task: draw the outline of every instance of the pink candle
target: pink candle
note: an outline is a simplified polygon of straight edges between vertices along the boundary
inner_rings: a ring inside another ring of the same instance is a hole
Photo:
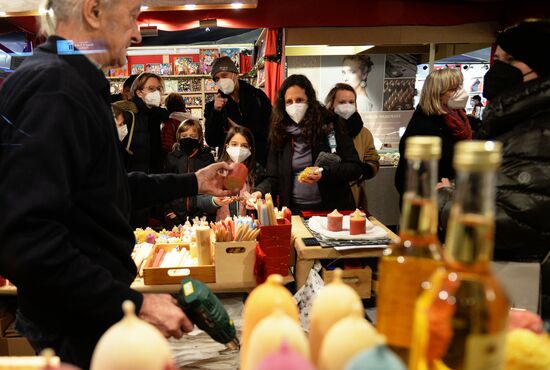
[[[361,216],[354,216],[350,218],[350,235],[366,234],[366,218]]]
[[[328,231],[342,231],[342,227],[343,215],[341,214],[335,209],[335,210],[327,215],[327,227]]]

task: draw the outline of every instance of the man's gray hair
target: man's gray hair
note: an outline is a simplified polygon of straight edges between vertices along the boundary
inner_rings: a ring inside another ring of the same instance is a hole
[[[46,10],[40,16],[39,20],[40,26],[40,33],[47,37],[55,33],[58,22],[75,21],[75,20],[82,21],[82,17],[81,10],[85,0],[42,0],[40,8]],[[116,1],[117,0],[101,0],[101,2],[107,5]]]

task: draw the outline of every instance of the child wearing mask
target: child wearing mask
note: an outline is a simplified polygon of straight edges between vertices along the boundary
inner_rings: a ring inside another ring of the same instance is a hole
[[[176,131],[175,137],[176,141],[173,146],[173,150],[167,155],[165,170],[166,173],[174,173],[179,174],[192,173],[214,162],[214,158],[209,148],[203,145],[203,131],[199,122],[194,119],[187,119],[181,123]],[[165,215],[169,227],[173,225],[177,225],[185,222],[187,218],[191,219],[195,217],[200,217],[205,216],[212,221],[215,216],[217,208],[212,203],[209,196],[200,196],[181,198],[169,203]]]
[[[334,113],[341,118],[345,122],[345,126],[349,135],[353,140],[355,148],[361,161],[362,175],[360,179],[352,183],[352,191],[357,207],[368,210],[367,196],[363,184],[364,181],[372,178],[379,172],[379,156],[375,148],[373,136],[369,130],[364,125],[360,115],[357,111],[356,92],[350,85],[342,83],[337,83],[328,94],[325,100],[325,105],[328,110]]]
[[[244,186],[236,197],[210,197],[213,204],[218,208],[216,220],[222,220],[229,216],[245,216],[247,208],[246,202],[250,197],[250,190],[265,177],[265,169],[255,161],[255,151],[254,138],[252,132],[244,126],[235,126],[228,131],[219,161],[224,161],[228,163],[239,162],[244,164],[247,168],[249,173]]]

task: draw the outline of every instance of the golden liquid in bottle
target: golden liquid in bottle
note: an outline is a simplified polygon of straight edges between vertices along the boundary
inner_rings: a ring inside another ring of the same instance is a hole
[[[454,370],[501,370],[503,365],[505,332],[509,309],[509,304],[504,292],[490,270],[493,230],[492,217],[475,214],[462,214],[450,220],[446,246],[451,248],[445,270],[434,274],[428,289],[422,295],[417,303],[411,363],[410,369],[440,369],[442,365]]]
[[[421,291],[421,284],[429,279],[434,270],[443,265],[439,242],[435,233],[435,218],[436,214],[435,204],[429,199],[422,198],[410,199],[404,198],[402,223],[399,243],[391,245],[385,252],[379,263],[378,269],[379,275],[379,287],[377,297],[377,330],[386,336],[388,345],[406,362],[408,361],[413,322],[414,304]]]

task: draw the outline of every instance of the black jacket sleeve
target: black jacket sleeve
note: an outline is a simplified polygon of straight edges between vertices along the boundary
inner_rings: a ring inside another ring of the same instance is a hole
[[[136,209],[146,208],[154,205],[160,205],[175,199],[183,197],[188,197],[197,195],[198,191],[198,186],[197,179],[195,174],[162,174],[148,175],[142,172],[131,172],[128,175],[133,207]]]
[[[222,146],[225,140],[225,127],[227,127],[227,119],[223,111],[219,111],[214,109],[214,102],[209,102],[205,107],[205,138],[207,145],[213,147]]]
[[[336,127],[335,132],[336,142],[337,144],[336,153],[341,159],[340,163],[324,168],[320,182],[331,184],[341,184],[343,179],[344,181],[351,182],[360,178],[362,174],[362,170],[358,156],[358,155],[353,142],[349,135],[340,128]]]
[[[84,112],[91,108],[80,105],[74,98],[63,93],[37,93],[31,97],[21,109],[16,121],[17,131],[2,124],[0,131],[0,142],[10,142],[13,146],[2,149],[0,163],[2,178],[0,182],[0,270],[4,276],[13,281],[24,295],[54,302],[59,311],[68,321],[70,317],[83,318],[100,328],[120,320],[122,300],[131,299],[139,312],[142,302],[142,295],[123,283],[114,279],[110,271],[87,258],[73,242],[67,224],[72,224],[73,199],[81,195],[78,191],[80,182],[89,177],[94,165],[91,154],[96,150],[102,150],[101,143],[104,139],[97,137],[93,125],[87,125],[88,120]]]

